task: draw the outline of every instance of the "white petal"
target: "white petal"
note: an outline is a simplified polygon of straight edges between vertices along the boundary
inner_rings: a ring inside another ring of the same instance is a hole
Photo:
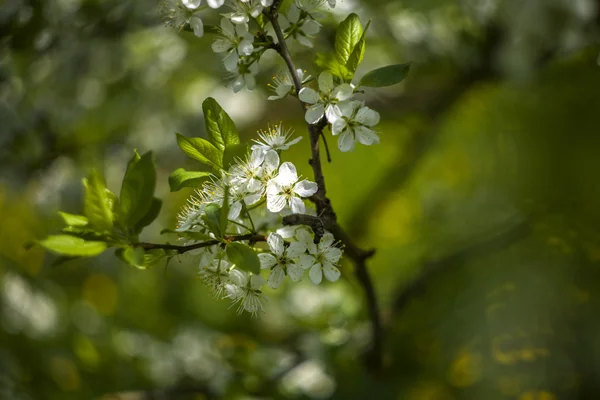
[[[262,195],[259,193],[255,193],[249,195],[244,198],[244,203],[245,201],[246,205],[252,205],[256,203],[261,199]],[[260,190],[260,182],[259,182],[258,187]],[[254,181],[258,182],[259,181],[254,180]]]
[[[235,285],[242,287],[246,286],[246,285],[248,281],[248,273],[244,271],[240,270],[236,268],[231,271],[229,275],[229,280]]]
[[[256,80],[253,74],[244,74],[244,78],[246,86],[248,90],[254,90],[256,86]]]
[[[268,7],[272,5],[273,4],[273,0],[261,0],[261,5],[264,7]]]
[[[257,18],[262,12],[263,8],[262,5],[256,4],[258,5],[256,5],[250,9],[250,14],[253,18]]]
[[[261,269],[269,269],[274,266],[277,262],[277,259],[272,254],[268,253],[259,253],[258,256],[261,265]]]
[[[332,263],[337,263],[341,257],[343,253],[342,254],[342,250],[336,247],[330,247],[329,249],[325,250],[324,255],[327,260],[328,261]]]
[[[290,22],[295,24],[296,23],[298,22],[300,16],[300,12],[299,8],[292,4],[289,9],[289,11],[287,17]]]
[[[284,209],[286,205],[287,204],[286,199],[284,196],[277,194],[273,194],[267,193],[267,208],[270,212],[277,213]]]
[[[347,122],[343,119],[339,118],[341,119],[337,119],[333,122],[331,130],[332,130],[332,135],[336,136],[343,132],[347,127]]]
[[[336,104],[330,104],[326,107],[325,112],[325,114],[328,121],[328,122],[332,124],[336,122],[341,116],[341,112]]]
[[[276,87],[275,91],[279,97],[279,98],[283,98],[284,97],[291,91],[292,87],[291,85],[281,84]]]
[[[358,101],[344,101],[338,103],[338,106],[343,116],[350,118],[354,115],[355,110],[362,105],[362,102]]]
[[[281,266],[276,266],[271,272],[268,278],[268,284],[272,289],[276,289],[280,287],[285,275],[283,270]]]
[[[263,164],[263,168],[269,173],[276,170],[279,166],[280,160],[279,156],[277,152],[273,150],[270,150],[265,153]]]
[[[281,146],[281,147],[283,150],[287,150],[290,146],[295,144],[299,142],[302,138],[301,136],[287,142],[285,146]]]
[[[226,18],[222,18],[220,23],[221,29],[226,36],[230,37],[234,37],[235,33],[234,27],[230,20]]]
[[[318,190],[318,185],[314,182],[312,182],[307,180],[303,180],[294,185],[293,192],[299,195],[299,196],[304,198],[309,197],[316,193]]]
[[[244,13],[235,13],[231,15],[231,21],[235,24],[237,24],[248,23],[249,19],[247,15]]]
[[[308,254],[304,254],[299,257],[297,264],[298,265],[304,269],[308,269],[312,267],[314,265],[316,261],[314,257],[314,256]]]
[[[223,5],[225,0],[207,0],[207,3],[211,8],[215,9],[219,8]]]
[[[295,37],[298,42],[303,45],[307,47],[312,48],[313,46],[313,44],[310,39],[306,36],[300,34]]]
[[[200,17],[193,15],[190,20],[190,25],[194,33],[194,35],[200,38],[203,36],[204,31],[203,27],[203,23]]]
[[[338,143],[338,147],[340,151],[345,152],[353,151],[355,143],[354,135],[351,129],[348,129],[339,136]]]
[[[212,44],[212,50],[216,53],[220,53],[225,52],[231,49],[231,43],[228,41],[224,39],[216,39]]]
[[[235,26],[235,34],[240,37],[243,37],[248,34],[248,28],[246,24],[239,24]]]
[[[237,219],[239,217],[242,207],[242,206],[241,202],[237,201],[230,206],[230,208],[228,214],[228,219],[233,220]]]
[[[192,10],[198,8],[200,5],[202,0],[182,0],[183,5],[187,8]]]
[[[322,277],[321,264],[317,263],[312,266],[309,272],[309,274],[310,278],[313,283],[318,285],[322,280]]]
[[[286,255],[290,258],[294,259],[298,257],[306,251],[306,247],[303,243],[299,242],[292,242],[290,244],[285,251]]]
[[[250,278],[250,285],[252,289],[257,290],[264,286],[266,282],[264,278],[260,275],[256,274],[253,274]]]
[[[283,255],[284,251],[284,242],[283,238],[279,235],[275,233],[270,233],[267,238],[267,243],[268,243],[271,250],[275,255],[279,256]]]
[[[250,166],[254,168],[258,167],[262,164],[265,157],[264,151],[261,150],[263,149],[257,148],[253,148],[250,157],[249,162]]]
[[[287,238],[288,239],[294,237],[295,233],[297,229],[297,226],[284,226],[276,230],[277,234],[279,234],[283,239]]]
[[[334,8],[336,4],[336,0],[328,0],[328,4],[329,4],[331,8]]]
[[[329,71],[325,71],[320,74],[318,78],[318,82],[319,90],[324,93],[329,93],[333,88],[334,87],[333,76]]]
[[[354,128],[356,140],[360,142],[361,144],[366,145],[378,144],[380,142],[379,137],[374,131],[366,127],[362,126],[357,126]]]
[[[316,123],[323,117],[324,113],[324,108],[323,104],[319,103],[308,108],[305,114],[305,121],[310,124],[312,124]]]
[[[287,266],[287,274],[293,282],[299,282],[304,274],[304,270],[299,266],[295,264],[291,264]]]
[[[311,19],[307,21],[302,25],[301,29],[305,34],[310,35],[314,35],[318,33],[320,29],[321,25],[316,21]]]
[[[338,280],[341,274],[338,268],[334,267],[331,263],[325,262],[323,266],[323,271],[326,278],[328,280],[331,282],[334,282]]]
[[[252,40],[243,39],[239,44],[238,47],[238,52],[243,55],[248,55],[252,54],[253,50],[253,44]]]
[[[296,168],[293,163],[289,162],[283,162],[280,167],[278,175],[276,179],[277,183],[282,186],[289,186],[297,182],[298,178],[297,172]]]
[[[306,246],[308,247],[309,244],[314,244],[314,241],[313,236],[309,230],[305,228],[299,228],[301,229],[296,229],[295,234],[296,237],[298,241],[302,243]]]
[[[344,101],[350,99],[352,96],[354,91],[353,87],[349,84],[345,83],[347,84],[342,84],[336,87],[333,93],[331,94],[339,101]]]
[[[367,107],[363,107],[356,113],[355,121],[363,125],[370,127],[374,126],[378,124],[380,120],[380,114],[375,111]]]
[[[299,99],[304,102],[309,104],[313,104],[317,103],[320,99],[320,95],[314,90],[310,88],[306,87],[305,87],[300,90],[299,95]]]
[[[256,63],[251,64],[248,69],[249,71],[252,75],[256,75],[259,71],[259,67],[258,62],[254,62]]]
[[[326,232],[321,239],[319,243],[319,249],[327,249],[325,248],[331,247],[334,242],[335,238],[334,237],[330,232]]]
[[[299,198],[297,197],[293,197],[289,199],[291,211],[295,214],[303,214],[305,211],[305,205],[303,201]]]
[[[238,52],[232,51],[223,59],[223,62],[226,70],[232,72],[237,70],[239,57],[237,53]]]
[[[281,29],[285,31],[287,29],[290,27],[290,24],[287,18],[282,14],[280,14],[278,18],[278,22],[280,26]]]

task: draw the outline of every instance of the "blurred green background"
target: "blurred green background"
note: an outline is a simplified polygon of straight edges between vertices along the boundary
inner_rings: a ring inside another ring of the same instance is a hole
[[[204,136],[201,102],[212,95],[224,106],[248,141],[269,123],[283,122],[305,138],[286,155],[310,178],[308,142],[301,113],[294,99],[267,103],[269,79],[285,66],[273,53],[262,60],[257,91],[232,95],[218,57],[210,51],[211,35],[199,39],[187,32],[178,33],[162,26],[154,1],[84,0],[5,0],[0,3],[0,399],[170,399],[365,398],[422,400],[489,399],[543,400],[600,398],[600,229],[600,70],[599,64],[600,2],[593,0],[342,0],[324,23],[315,48],[322,52],[331,48],[336,23],[350,11],[371,22],[365,60],[357,75],[384,64],[412,62],[410,75],[401,85],[363,93],[367,104],[381,113],[381,145],[343,153],[333,150],[333,162],[324,166],[328,192],[341,222],[363,247],[378,249],[369,266],[381,305],[385,329],[385,370],[370,371],[362,356],[370,344],[370,329],[362,291],[348,262],[338,283],[315,286],[307,281],[270,293],[266,313],[256,318],[237,316],[226,301],[215,301],[196,278],[198,260],[191,255],[180,256],[166,266],[143,271],[124,265],[110,251],[94,259],[53,266],[54,257],[37,248],[26,250],[23,244],[59,230],[58,209],[79,213],[82,196],[81,179],[94,167],[104,171],[110,188],[117,190],[133,148],[155,151],[159,173],[157,190],[165,205],[157,222],[144,232],[145,241],[164,242],[160,229],[175,226],[175,216],[191,191],[168,193],[167,175],[175,168],[201,169],[178,150],[174,133]],[[292,45],[296,64],[316,76],[313,50]],[[205,23],[217,23],[217,13],[206,14]]]

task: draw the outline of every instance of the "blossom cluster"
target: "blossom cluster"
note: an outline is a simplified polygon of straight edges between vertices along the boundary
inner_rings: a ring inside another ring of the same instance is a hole
[[[260,133],[246,158],[236,160],[228,169],[205,184],[190,201],[180,215],[177,230],[181,236],[189,238],[216,238],[206,220],[206,209],[210,204],[222,207],[227,198],[227,226],[222,228],[225,234],[240,235],[273,230],[272,221],[283,214],[308,212],[303,200],[317,193],[317,184],[299,176],[293,163],[280,161],[280,153],[299,141],[301,137],[292,139],[292,132],[284,130],[281,124]],[[324,275],[330,282],[339,279],[340,272],[336,266],[342,255],[342,251],[334,241],[333,235],[326,233],[316,245],[314,236],[308,228],[296,227],[269,233],[265,238],[269,248],[258,255],[262,269],[269,271],[268,279],[237,268],[218,244],[201,250],[200,277],[212,290],[216,297],[229,299],[238,306],[239,311],[245,310],[254,314],[262,310],[262,301],[266,299],[260,288],[266,284],[273,289],[279,288],[286,275],[294,282],[300,281],[305,270],[309,270],[309,277],[313,283],[320,284]],[[254,220],[261,212],[268,216],[258,230]]]

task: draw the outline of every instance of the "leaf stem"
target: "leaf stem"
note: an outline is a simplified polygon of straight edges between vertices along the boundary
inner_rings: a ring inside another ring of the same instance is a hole
[[[217,240],[217,239],[189,245],[184,245],[158,244],[142,242],[136,244],[133,246],[139,246],[147,250],[160,249],[177,251],[178,254],[182,254],[194,250],[221,244],[225,242],[247,241],[254,242],[266,242],[266,235],[250,234],[246,234],[244,235],[240,235],[224,236],[223,240]]]

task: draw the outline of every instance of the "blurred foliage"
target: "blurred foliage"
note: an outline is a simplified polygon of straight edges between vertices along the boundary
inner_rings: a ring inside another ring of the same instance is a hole
[[[225,303],[215,301],[195,278],[197,261],[190,254],[144,272],[128,266],[108,253],[94,259],[53,266],[54,258],[37,247],[26,249],[24,244],[59,230],[58,208],[77,213],[81,208],[81,179],[93,167],[104,169],[110,189],[117,190],[133,148],[156,153],[159,196],[165,202],[158,222],[151,225],[144,239],[164,242],[158,231],[174,225],[176,213],[190,191],[169,194],[167,175],[183,162],[174,133],[205,135],[200,104],[211,95],[229,112],[246,141],[268,123],[284,122],[306,138],[302,116],[292,99],[266,104],[268,78],[285,67],[273,54],[267,55],[258,79],[260,90],[232,95],[217,58],[210,50],[210,35],[202,39],[164,28],[156,15],[155,1],[77,0],[4,0],[0,10],[0,399],[164,398],[394,398],[416,400],[485,399],[554,400],[599,397],[600,329],[596,316],[600,305],[600,207],[599,69],[600,3],[594,0],[429,0],[425,1],[343,0],[324,24],[316,49],[325,53],[332,47],[335,23],[351,11],[372,22],[367,35],[367,53],[357,76],[382,65],[412,61],[411,74],[401,86],[366,91],[364,97],[382,116],[382,145],[333,154],[333,163],[324,165],[328,191],[342,223],[363,246],[378,248],[369,265],[382,307],[386,333],[384,372],[367,371],[361,355],[371,342],[363,294],[347,264],[341,282],[316,287],[308,282],[272,294],[265,316],[238,316]],[[298,65],[317,76],[313,52],[293,46]],[[298,145],[290,155],[305,176],[310,176],[307,146]],[[189,170],[202,168],[188,159]]]

